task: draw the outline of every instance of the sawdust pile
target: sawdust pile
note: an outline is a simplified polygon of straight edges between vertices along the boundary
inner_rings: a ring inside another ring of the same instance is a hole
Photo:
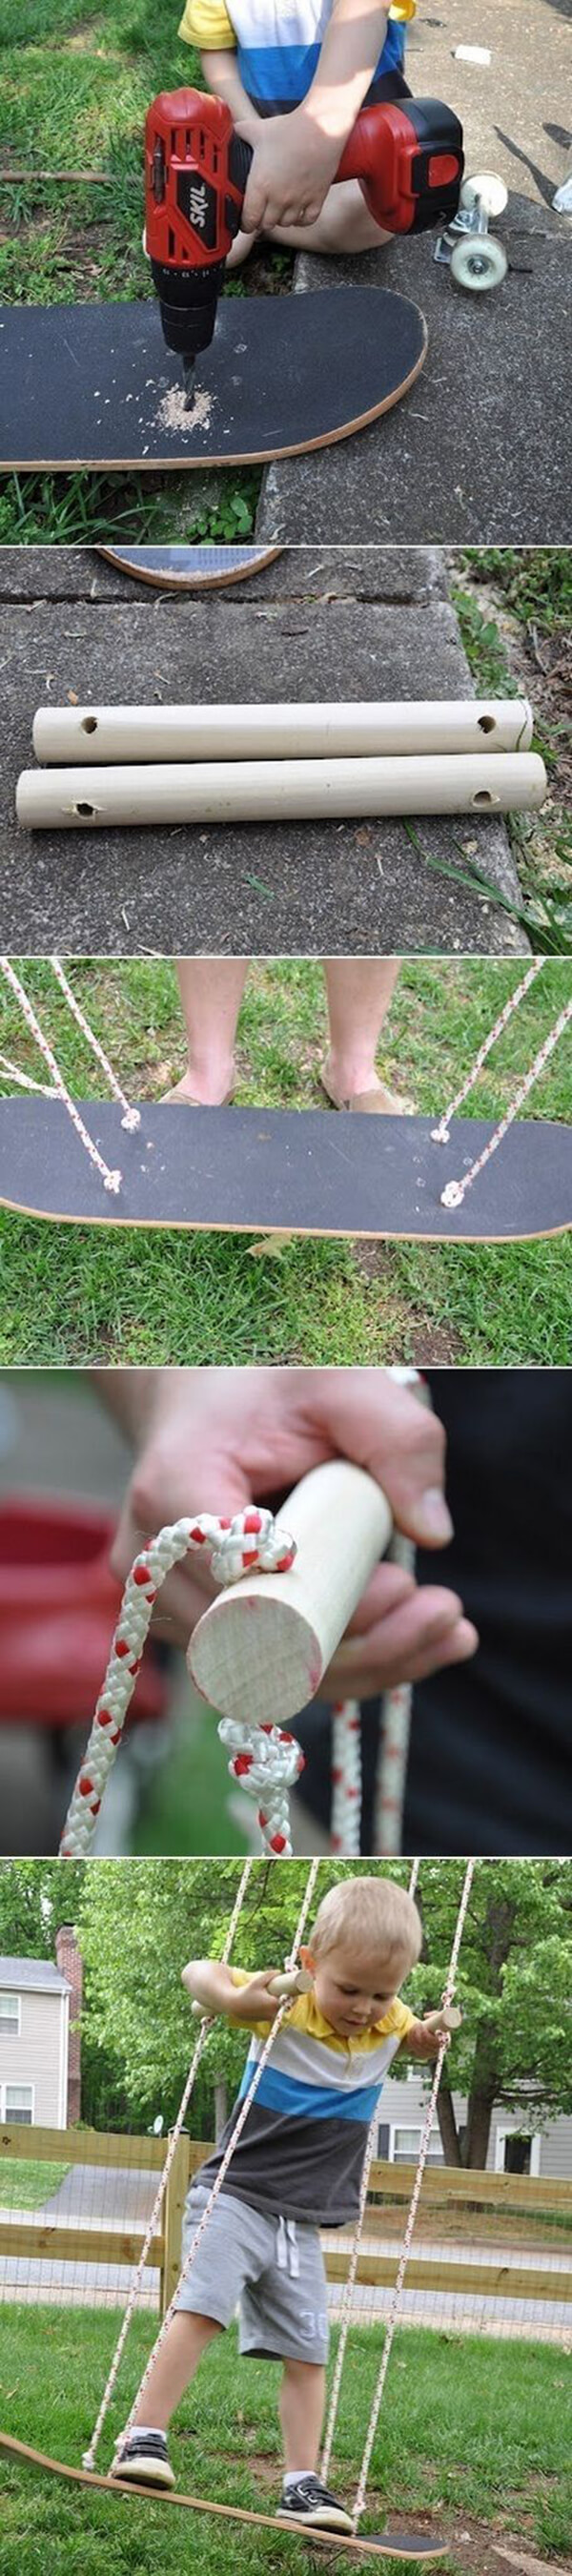
[[[208,427],[210,420],[213,398],[212,394],[205,388],[197,390],[190,408],[186,406],[185,394],[183,388],[171,387],[160,403],[157,415],[158,424],[164,428],[184,433]]]

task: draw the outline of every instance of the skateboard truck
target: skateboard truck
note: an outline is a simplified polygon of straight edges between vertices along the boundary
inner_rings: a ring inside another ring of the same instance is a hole
[[[503,244],[490,234],[490,221],[504,212],[508,202],[508,193],[504,181],[496,173],[487,173],[463,180],[457,212],[437,238],[434,253],[435,263],[449,266],[455,283],[472,292],[488,292],[500,285],[507,274],[508,260]]]

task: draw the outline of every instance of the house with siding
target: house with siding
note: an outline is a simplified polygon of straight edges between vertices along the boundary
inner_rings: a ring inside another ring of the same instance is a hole
[[[0,1957],[0,2123],[65,2128],[79,2119],[81,2106],[79,2017],[82,1991],[82,1963],[72,1926],[62,1926],[56,1935],[56,1962],[28,1957]]]
[[[524,2103],[515,2111],[496,2104],[492,2116],[486,2170],[570,2180],[572,2176],[572,2116],[560,2115],[542,2129],[538,2128],[528,2105]],[[380,2109],[377,2152],[381,2159],[399,2163],[416,2163],[427,2106],[427,2092],[420,2075],[404,2073],[403,2077],[388,2078],[384,2086]],[[435,2165],[442,2165],[444,2161],[438,2123],[434,2120],[428,2160]],[[466,2119],[467,2102],[455,2093],[453,2099],[458,2130]]]

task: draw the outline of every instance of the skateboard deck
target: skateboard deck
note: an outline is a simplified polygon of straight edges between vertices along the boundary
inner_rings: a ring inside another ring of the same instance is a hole
[[[117,466],[147,469],[236,465],[305,452],[353,434],[397,402],[415,380],[426,354],[426,328],[421,312],[412,302],[385,290],[354,287],[275,297],[223,297],[211,348],[198,359],[192,410],[186,411],[180,367],[164,346],[158,303],[92,303],[76,306],[0,307],[0,366],[6,390],[0,440],[0,466],[22,469]]]
[[[374,2551],[385,2556],[408,2560],[441,2558],[447,2555],[447,2545],[436,2541],[428,2534],[386,2532],[355,2538],[340,2532],[321,2532],[314,2526],[299,2526],[259,2512],[182,2494],[175,2490],[152,2490],[146,2485],[110,2478],[102,2474],[64,2464],[8,2435],[0,2432],[0,2451],[11,2457],[62,2477],[69,2482],[122,2497],[134,2496],[162,2505],[167,2504],[271,2530],[292,2532],[298,2542],[305,2540],[320,2546],[368,2554]]]
[[[81,1100],[78,1105],[90,1135],[109,1167],[122,1173],[119,1195],[107,1193],[61,1102],[39,1095],[0,1100],[0,1203],[18,1213],[62,1222],[247,1232],[473,1242],[525,1240],[563,1231],[572,1225],[572,1129],[555,1122],[516,1121],[459,1208],[443,1208],[440,1195],[449,1179],[460,1179],[495,1131],[492,1122],[464,1119],[452,1123],[448,1146],[435,1146],[430,1135],[435,1117],[382,1117],[346,1112],[189,1108],[180,1103],[142,1105],[140,1129],[125,1132],[118,1103]]]
[[[220,545],[214,544],[147,546],[118,546],[100,543],[97,552],[118,570],[157,588],[179,591],[204,591],[248,580],[276,560],[283,551],[281,544],[260,547],[254,543]]]

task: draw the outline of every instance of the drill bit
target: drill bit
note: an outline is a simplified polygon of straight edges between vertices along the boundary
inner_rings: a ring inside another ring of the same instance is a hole
[[[195,359],[192,355],[190,358],[183,357],[183,379],[185,403],[185,408],[188,412],[193,408],[195,383]]]

